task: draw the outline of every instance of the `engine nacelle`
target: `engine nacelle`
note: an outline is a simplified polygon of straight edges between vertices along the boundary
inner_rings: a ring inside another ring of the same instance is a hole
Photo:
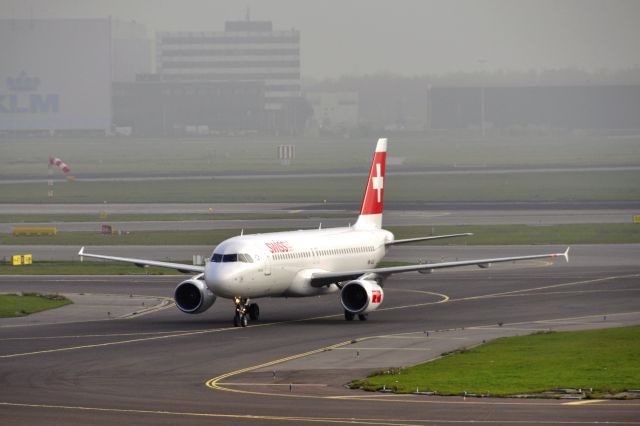
[[[384,293],[382,289],[375,281],[365,280],[355,280],[349,282],[343,286],[340,296],[342,304],[345,310],[354,314],[365,314],[378,308],[381,304],[384,297]]]
[[[204,281],[192,278],[180,283],[176,288],[174,292],[174,298],[176,305],[182,312],[190,314],[197,314],[205,311],[212,306],[216,299],[215,295],[207,286]]]

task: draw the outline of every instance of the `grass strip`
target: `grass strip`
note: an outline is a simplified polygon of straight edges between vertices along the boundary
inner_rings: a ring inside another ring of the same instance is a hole
[[[459,395],[469,393],[496,396],[506,396],[524,394],[534,394],[555,389],[593,389],[592,397],[599,397],[603,394],[612,394],[640,387],[640,326],[572,332],[553,332],[514,337],[502,338],[469,350],[461,350],[434,361],[408,368],[385,370],[362,380],[352,382],[351,387],[373,391],[385,388],[402,393],[421,391],[435,391],[442,395]]]
[[[11,317],[16,317],[28,315],[33,313],[56,308],[73,303],[62,295],[44,295],[36,293],[26,293],[21,295],[12,294],[4,295],[0,295],[0,317],[4,318]]]
[[[272,213],[169,213],[163,214],[110,214],[105,217],[101,217],[98,212],[94,215],[88,214],[0,214],[0,223],[49,223],[72,222],[102,222],[106,223],[115,222],[172,221],[217,220],[253,220],[286,219],[345,218],[354,217],[355,213],[298,212],[276,212]]]
[[[0,265],[0,275],[181,275],[175,270],[166,268],[154,267],[148,267],[141,268],[134,265],[122,262],[100,261],[89,261],[85,260],[82,262],[78,261],[36,261],[31,265],[25,266],[13,267],[7,264]],[[389,262],[380,262],[379,267],[396,266],[404,266],[411,263],[405,262]],[[189,261],[176,260],[172,262],[190,264]],[[187,275],[195,275],[191,273]]]
[[[619,244],[640,242],[640,225],[630,223],[626,224],[569,224],[546,226],[514,225],[475,225],[430,227],[418,226],[387,227],[399,239],[432,235],[472,232],[475,236],[432,241],[420,243],[431,245],[503,245],[526,244]],[[78,231],[60,232],[54,236],[16,236],[5,234],[0,236],[0,244],[9,245],[74,245],[78,246],[129,245],[207,245],[212,247],[223,240],[241,234],[239,229],[215,229],[209,230],[139,231],[126,232],[121,235],[103,235],[97,232]],[[284,231],[289,229],[265,228],[252,229],[244,228],[244,234]]]
[[[0,266],[0,275],[178,275],[180,273],[172,269],[156,267],[139,267],[129,263],[108,261],[90,261],[86,260],[82,261],[36,261],[32,265],[12,266],[7,263]],[[179,263],[191,264],[191,261],[175,261]]]
[[[281,172],[319,170],[351,170],[358,168],[366,173],[370,164],[370,156],[378,135],[344,137],[340,134],[316,137],[258,136],[221,136],[191,137],[144,138],[134,137],[71,137],[57,136],[53,138],[6,137],[0,138],[0,173],[1,177],[46,176],[47,154],[51,152],[64,159],[79,178],[87,174],[118,177],[130,175],[160,174],[179,175],[186,172],[198,174],[277,171]],[[463,167],[548,167],[638,164],[640,157],[638,146],[639,138],[612,139],[604,135],[530,135],[526,136],[498,135],[487,138],[438,134],[396,134],[389,139],[389,156],[397,158],[406,167],[458,168]],[[287,166],[281,165],[277,155],[277,147],[282,144],[295,144],[297,157]]]
[[[131,181],[120,183],[83,181],[79,178],[74,182],[63,182],[55,184],[55,202],[62,203],[151,203],[157,202],[170,203],[197,202],[201,203],[284,202],[350,202],[360,200],[366,177],[366,170],[361,176],[299,177],[274,178],[220,179],[164,181]],[[391,170],[385,179],[385,193],[387,203],[423,200],[451,202],[464,201],[543,201],[594,200],[599,201],[640,200],[640,171],[627,171],[583,171],[532,173],[528,172],[516,173],[459,174],[437,175],[392,175]],[[49,201],[44,183],[4,183],[0,192],[0,203],[45,203]]]
[[[478,245],[514,245],[547,244],[572,245],[577,244],[623,244],[640,242],[640,226],[632,223],[610,224],[564,224],[544,226],[518,225],[462,225],[430,227],[389,227],[397,239],[410,238],[417,235],[448,234],[471,232],[474,236],[424,242],[423,245],[442,245],[455,244]]]

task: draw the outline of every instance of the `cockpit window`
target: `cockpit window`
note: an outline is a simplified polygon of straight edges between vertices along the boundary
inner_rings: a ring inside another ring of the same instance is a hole
[[[235,253],[231,254],[227,254],[223,255],[222,261],[225,262],[237,262],[238,260],[238,255]]]
[[[214,253],[211,260],[216,263],[223,262],[236,262],[238,261],[246,263],[253,263],[253,259],[249,254],[243,253],[238,254],[236,253],[228,254],[224,254]]]

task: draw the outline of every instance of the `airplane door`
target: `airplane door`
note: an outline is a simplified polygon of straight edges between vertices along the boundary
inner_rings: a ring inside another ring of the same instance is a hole
[[[270,276],[271,274],[271,256],[269,255],[268,254],[265,258],[264,271],[264,275],[266,276]]]

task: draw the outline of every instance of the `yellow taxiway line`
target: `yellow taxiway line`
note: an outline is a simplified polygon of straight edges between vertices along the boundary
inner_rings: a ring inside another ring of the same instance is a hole
[[[43,404],[33,404],[0,402],[0,407],[7,407],[31,409],[52,409],[82,412],[107,413],[135,415],[153,415],[166,417],[216,419],[227,419],[248,422],[252,421],[263,422],[267,421],[274,422],[351,424],[390,426],[414,426],[437,424],[512,424],[516,423],[526,425],[552,425],[565,424],[570,425],[603,424],[599,421],[543,420],[527,420],[471,419],[465,420],[431,419],[426,418],[418,419],[390,419],[349,417],[345,418],[338,417],[284,416],[241,414],[233,414],[198,412],[187,412],[160,410],[127,409]],[[627,425],[640,425],[640,421],[613,421],[608,424]]]
[[[563,403],[562,405],[575,406],[593,404],[606,402],[607,400],[590,399],[586,399],[584,400],[568,402]]]

